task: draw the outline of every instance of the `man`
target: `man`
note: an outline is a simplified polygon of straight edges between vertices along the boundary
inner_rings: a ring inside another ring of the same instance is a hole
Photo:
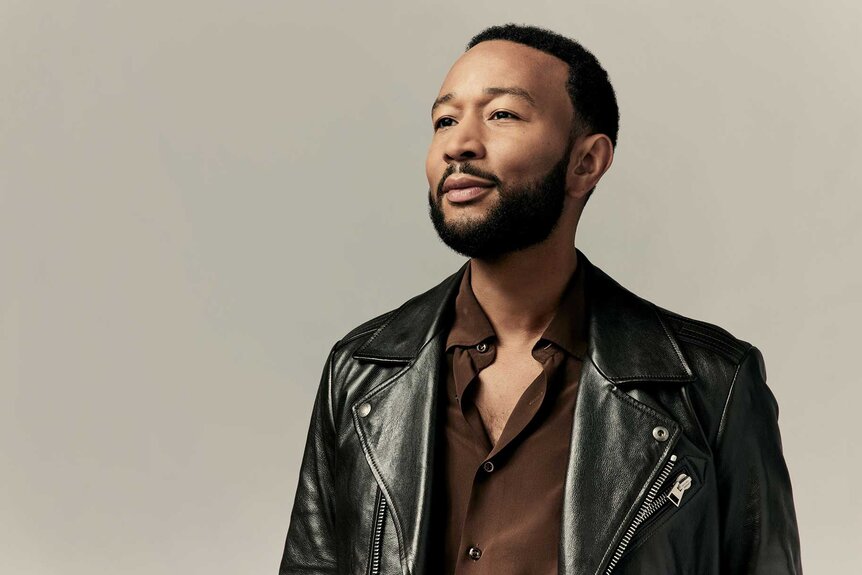
[[[535,27],[506,25],[487,29],[473,38],[447,75],[431,110],[434,133],[426,163],[431,219],[443,243],[469,259],[458,271],[430,290],[348,332],[329,352],[316,398],[280,572],[284,574],[432,574],[624,574],[801,573],[800,552],[790,481],[782,453],[775,399],[768,388],[761,351],[719,327],[670,312],[631,293],[589,261],[574,245],[576,228],[586,202],[613,159],[619,121],[614,92],[604,70],[589,52],[569,39]]]

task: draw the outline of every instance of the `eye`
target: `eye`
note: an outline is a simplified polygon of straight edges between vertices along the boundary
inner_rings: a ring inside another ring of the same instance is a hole
[[[517,119],[517,116],[516,116],[510,112],[504,110],[501,110],[497,111],[492,114],[492,118],[495,118],[497,115],[502,114],[508,115],[510,118]],[[500,119],[508,119],[504,117],[505,118],[497,118]]]
[[[450,125],[441,125],[441,121],[442,122],[449,120],[453,120],[452,118],[448,117],[441,117],[434,123],[434,127],[435,131],[440,128],[444,127],[448,127]]]

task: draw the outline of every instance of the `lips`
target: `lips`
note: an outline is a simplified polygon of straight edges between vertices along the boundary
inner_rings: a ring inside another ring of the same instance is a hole
[[[444,194],[452,190],[475,188],[482,188],[493,187],[494,183],[490,181],[470,176],[458,175],[450,175],[444,182],[442,190]]]
[[[453,188],[446,193],[445,196],[450,202],[455,203],[469,202],[486,194],[493,189],[493,186],[473,186],[465,188]]]

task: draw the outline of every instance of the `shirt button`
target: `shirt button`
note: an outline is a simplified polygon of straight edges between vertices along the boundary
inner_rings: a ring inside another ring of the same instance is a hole
[[[484,353],[488,348],[488,347],[487,343],[483,342],[478,344],[477,344],[476,348],[480,353]]]
[[[492,461],[488,461],[484,462],[483,467],[484,471],[488,472],[489,473],[493,471],[495,467]]]
[[[475,561],[479,560],[482,554],[481,549],[475,546],[471,546],[468,550],[467,553],[470,558]]]

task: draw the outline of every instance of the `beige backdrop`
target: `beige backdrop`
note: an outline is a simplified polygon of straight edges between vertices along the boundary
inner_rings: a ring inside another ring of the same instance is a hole
[[[862,146],[862,80],[859,63],[862,5],[857,0],[721,1],[433,2],[70,1],[0,0],[0,572],[20,574],[190,574],[275,573],[280,559],[315,387],[330,345],[349,328],[436,284],[464,261],[438,241],[427,214],[424,156],[431,134],[430,105],[446,72],[471,35],[488,25],[512,21],[547,26],[583,41],[608,69],[619,96],[622,122],[616,161],[587,207],[576,243],[592,260],[636,293],[672,310],[717,323],[761,348],[781,411],[780,423],[795,490],[806,573],[859,573],[860,355],[862,216],[858,170]]]

